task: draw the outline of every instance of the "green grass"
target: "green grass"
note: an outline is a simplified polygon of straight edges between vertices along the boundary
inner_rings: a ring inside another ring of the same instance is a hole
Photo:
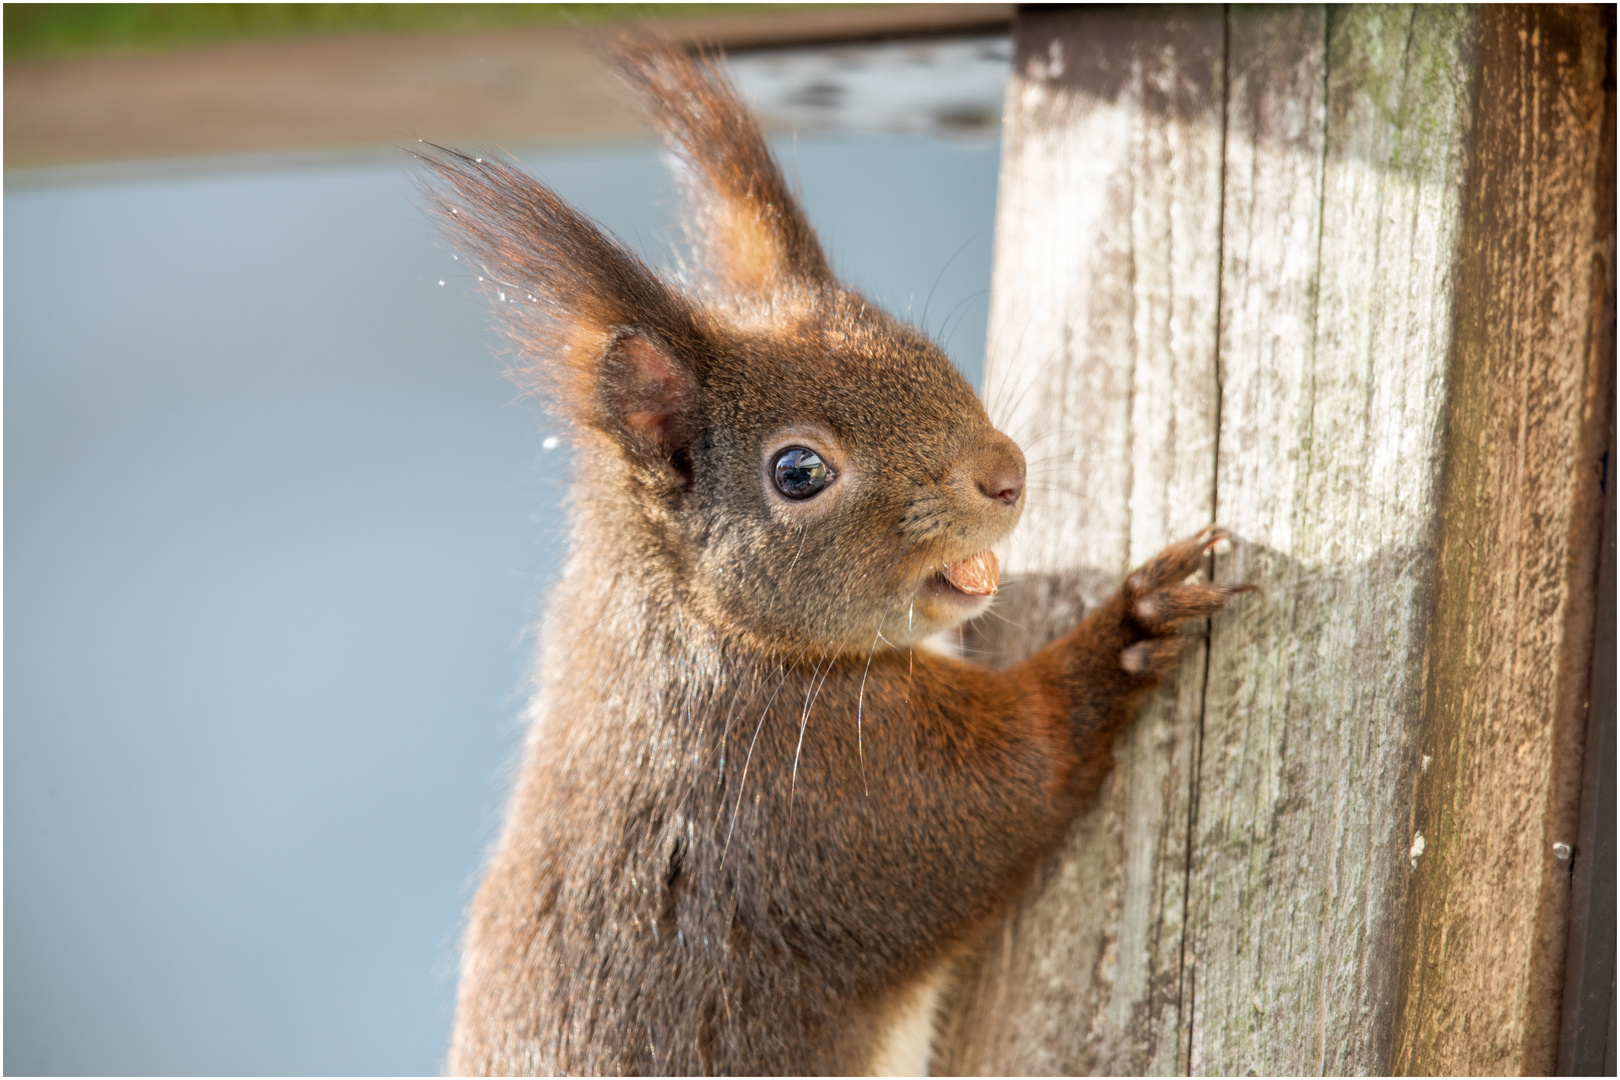
[[[112,51],[155,51],[231,41],[352,33],[450,32],[609,23],[760,11],[777,6],[769,4],[528,4],[280,3],[116,4],[6,3],[3,10],[4,56],[7,61],[49,58]]]

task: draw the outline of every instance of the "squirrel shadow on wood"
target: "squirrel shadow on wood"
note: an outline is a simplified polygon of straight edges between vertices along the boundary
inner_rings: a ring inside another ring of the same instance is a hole
[[[532,726],[503,829],[470,912],[448,1069],[455,1073],[845,1074],[924,1070],[940,976],[1008,908],[1106,773],[1114,736],[1191,640],[1179,631],[1246,588],[1191,581],[1223,534],[1212,527],[1153,558],[1067,634],[1001,672],[916,647],[986,610],[1000,577],[991,547],[1009,534],[1024,508],[1024,455],[989,421],[974,391],[936,345],[841,284],[717,57],[632,41],[616,51],[621,73],[643,93],[688,191],[694,266],[670,282],[535,180],[506,164],[441,149],[424,155],[431,205],[491,293],[519,371],[567,424],[574,450],[571,554],[545,616]]]

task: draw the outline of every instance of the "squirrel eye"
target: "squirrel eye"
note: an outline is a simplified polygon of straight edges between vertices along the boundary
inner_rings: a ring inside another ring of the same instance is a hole
[[[786,497],[797,500],[809,498],[824,489],[832,478],[832,474],[822,459],[813,451],[803,447],[791,447],[780,452],[775,458],[772,469],[774,482],[778,490]]]

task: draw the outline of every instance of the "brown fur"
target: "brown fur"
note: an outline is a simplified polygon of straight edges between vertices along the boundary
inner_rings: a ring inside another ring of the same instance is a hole
[[[643,44],[624,49],[621,62],[683,162],[710,280],[687,291],[669,285],[539,183],[507,166],[446,152],[431,159],[434,204],[493,291],[524,368],[571,424],[578,449],[571,558],[548,613],[533,725],[508,819],[471,913],[449,1070],[456,1073],[858,1073],[867,1070],[901,997],[1015,895],[1106,770],[1115,731],[1182,648],[1176,625],[1216,610],[1234,590],[1180,583],[1201,567],[1214,530],[1168,550],[1067,636],[1011,670],[997,673],[912,647],[976,610],[942,584],[937,571],[1004,538],[1024,503],[989,496],[1023,475],[1022,454],[990,424],[973,392],[937,347],[837,282],[755,125],[713,61]],[[831,464],[837,479],[816,498],[790,504],[770,486],[772,452],[809,444]]]

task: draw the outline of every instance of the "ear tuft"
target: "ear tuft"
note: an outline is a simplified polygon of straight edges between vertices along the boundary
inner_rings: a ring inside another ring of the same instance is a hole
[[[692,219],[687,232],[694,247],[701,251],[718,288],[729,295],[765,299],[793,287],[818,289],[834,283],[822,248],[769,150],[760,127],[731,84],[719,56],[708,53],[693,55],[668,44],[638,39],[622,39],[614,50],[621,74],[643,94],[655,122],[679,162],[679,172],[688,189]]]
[[[451,237],[496,302],[507,337],[522,364],[518,374],[570,420],[606,434],[631,451],[673,459],[688,439],[688,408],[697,395],[694,361],[710,352],[710,321],[688,299],[668,286],[635,255],[537,181],[505,163],[436,148],[438,155],[419,155],[435,177],[425,191]]]

